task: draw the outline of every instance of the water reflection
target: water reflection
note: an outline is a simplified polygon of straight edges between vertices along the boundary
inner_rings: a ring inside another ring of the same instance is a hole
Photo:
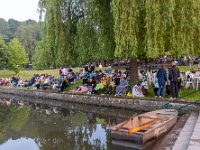
[[[115,150],[118,148],[112,146],[111,140],[110,127],[125,120],[131,116],[125,114],[134,114],[134,112],[130,110],[125,111],[118,109],[113,109],[109,108],[113,115],[105,115],[111,113],[109,112],[100,113],[97,111],[96,113],[87,111],[87,112],[82,111],[75,109],[66,109],[62,107],[55,106],[46,104],[23,101],[16,99],[10,99],[2,98],[0,101],[1,102],[0,109],[0,117],[1,121],[0,128],[0,150],[11,150],[15,149],[26,150],[38,150],[36,149],[45,150],[111,150]],[[125,113],[124,117],[120,117],[114,116],[121,112],[122,116]],[[108,110],[103,108],[100,110]],[[96,109],[99,110],[98,106]]]

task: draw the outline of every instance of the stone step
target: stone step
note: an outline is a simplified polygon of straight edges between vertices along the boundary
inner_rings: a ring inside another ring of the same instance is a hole
[[[186,114],[187,115],[182,115],[178,120],[177,122],[167,134],[168,135],[165,135],[162,141],[159,145],[160,146],[156,147],[156,150],[165,150],[172,149],[173,145],[174,146],[176,139],[177,141],[178,136],[180,133],[185,124],[188,119],[188,115]]]
[[[196,123],[191,137],[190,140],[187,150],[200,150],[200,113],[199,111],[199,115]]]
[[[196,112],[192,112],[185,124],[183,128],[178,136],[177,140],[176,140],[174,145],[172,149],[173,150],[187,150],[190,140],[191,137],[193,133],[194,128],[198,118],[199,114]]]

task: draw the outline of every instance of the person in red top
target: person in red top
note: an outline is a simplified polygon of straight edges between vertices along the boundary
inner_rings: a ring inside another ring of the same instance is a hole
[[[63,75],[62,74],[62,67],[60,67],[59,72],[60,78],[61,80]]]

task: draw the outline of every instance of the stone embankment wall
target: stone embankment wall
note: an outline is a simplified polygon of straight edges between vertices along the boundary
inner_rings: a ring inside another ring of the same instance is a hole
[[[79,111],[87,113],[97,114],[107,116],[121,118],[126,119],[132,116],[136,113],[141,114],[145,112],[143,111],[128,109],[115,108],[111,107],[101,107],[93,105],[84,104],[80,103],[76,103],[68,102],[57,100],[51,99],[37,98],[33,98],[25,96],[21,96],[17,95],[0,93],[0,97],[4,97],[7,99],[20,100],[20,101],[33,103],[40,104],[44,104],[48,106],[50,106],[62,108],[67,109],[73,111]]]
[[[40,102],[36,99],[46,99],[46,101],[51,100],[52,103],[52,100],[56,102],[57,101],[75,103],[91,105],[101,106],[117,108],[132,109],[134,110],[149,111],[160,109],[163,109],[165,104],[170,101],[167,99],[150,99],[145,98],[141,99],[141,98],[116,97],[104,95],[94,95],[88,94],[68,93],[60,93],[44,91],[34,90],[19,89],[9,88],[0,88],[0,93],[7,94],[11,94],[14,96],[19,96],[33,99],[33,101]],[[177,108],[185,105],[189,102],[183,101],[178,101],[169,104],[169,108]],[[194,111],[200,110],[200,104],[193,104],[183,109],[183,111]]]

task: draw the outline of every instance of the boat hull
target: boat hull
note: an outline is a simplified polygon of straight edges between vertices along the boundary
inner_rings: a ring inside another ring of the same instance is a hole
[[[146,116],[150,115],[149,116],[155,115],[159,117],[160,118],[165,117],[169,118],[167,120],[157,123],[146,129],[141,130],[132,134],[128,134],[128,130],[123,128],[118,131],[116,131],[116,129],[120,124],[115,126],[111,128],[111,132],[112,142],[113,144],[118,145],[125,146],[138,149],[143,149],[149,146],[149,145],[153,143],[151,142],[156,140],[170,130],[177,121],[178,112],[176,110],[172,109],[171,109],[167,111],[162,109],[162,110],[153,111],[148,113],[142,114]],[[135,127],[139,126],[143,124],[151,123],[154,120],[152,119],[146,119],[141,121],[142,120],[138,117],[134,118],[132,125],[137,124]],[[127,127],[130,126],[131,123],[128,124]],[[139,120],[139,123],[136,122],[138,122]]]

